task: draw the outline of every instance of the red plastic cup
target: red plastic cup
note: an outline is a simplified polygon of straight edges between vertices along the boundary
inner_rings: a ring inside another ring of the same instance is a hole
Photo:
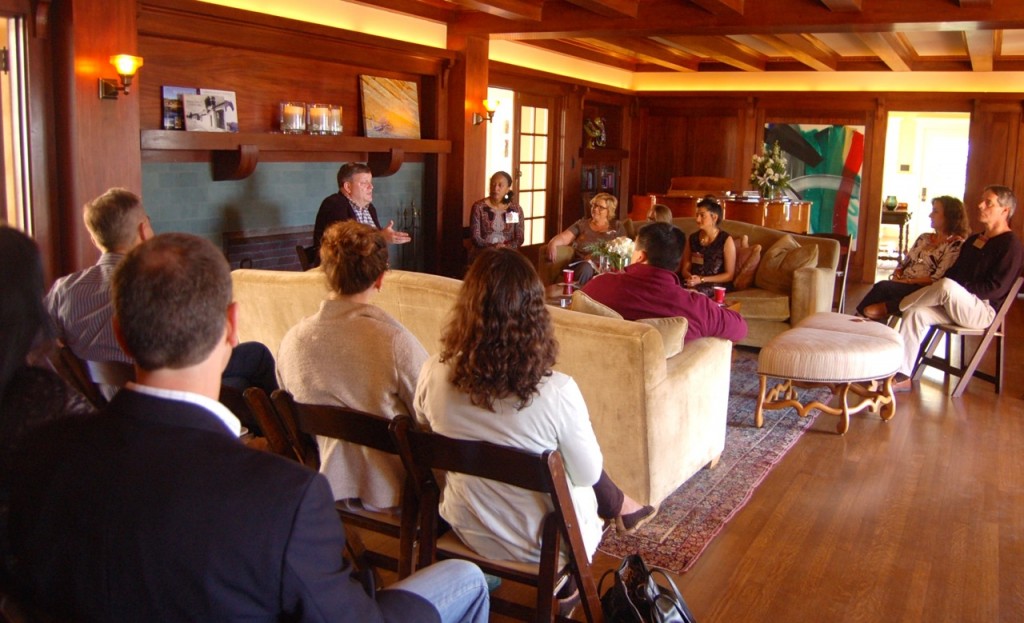
[[[566,284],[572,284],[574,279],[574,269],[565,269],[561,272],[563,272],[563,282]]]
[[[724,303],[725,299],[726,287],[717,286],[713,288],[715,302],[720,303]]]

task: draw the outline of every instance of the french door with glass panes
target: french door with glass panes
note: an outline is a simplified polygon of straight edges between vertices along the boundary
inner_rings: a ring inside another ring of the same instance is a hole
[[[553,130],[552,106],[549,98],[533,96],[519,93],[516,98],[516,127],[513,157],[513,167],[515,171],[518,201],[524,212],[525,246],[543,244],[547,238],[547,221],[551,182],[552,142],[551,137]]]

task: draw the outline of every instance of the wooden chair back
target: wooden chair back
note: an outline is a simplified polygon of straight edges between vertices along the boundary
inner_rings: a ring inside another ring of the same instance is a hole
[[[990,325],[983,329],[969,329],[953,324],[943,324],[931,326],[923,341],[912,377],[919,380],[925,367],[933,367],[947,374],[959,377],[959,381],[948,389],[953,397],[961,397],[972,378],[979,378],[992,384],[996,393],[1001,393],[1005,355],[1005,339],[1006,317],[1024,282],[1024,276],[1018,276],[1014,282]],[[996,348],[994,373],[979,370],[982,359],[989,347],[994,341]],[[968,358],[966,340],[967,336],[980,336],[982,341]],[[959,337],[959,361],[953,362],[954,337]],[[945,355],[937,356],[935,351],[945,336]]]
[[[278,406],[278,410],[290,413],[300,434],[334,438],[397,456],[399,451],[389,430],[391,420],[380,416],[344,407],[298,403],[287,391],[277,390],[274,394],[274,403]],[[413,571],[418,513],[417,499],[407,478],[403,492],[400,516],[370,511],[340,503],[335,507],[344,523],[390,536],[399,540],[399,554],[397,558],[379,551],[366,550],[365,557],[372,565],[396,571],[401,579],[408,576]]]
[[[89,361],[80,359],[67,345],[61,344],[50,354],[50,361],[56,371],[70,385],[81,394],[97,409],[101,409],[107,405],[108,401],[102,390],[102,385],[121,387],[128,382],[134,380],[134,367],[124,362],[104,361]]]
[[[298,423],[298,415],[295,405],[297,404],[288,392],[279,389],[274,391],[270,396],[278,417],[286,432],[290,442],[294,448],[298,461],[304,465],[318,471],[320,466],[318,445],[312,435],[302,432]]]
[[[270,398],[262,388],[250,387],[243,392],[244,400],[258,425],[263,437],[267,440],[267,449],[273,453],[299,462],[299,451],[282,422]]]
[[[481,441],[459,440],[419,429],[410,416],[398,416],[392,422],[391,429],[420,501],[421,564],[429,564],[433,558],[466,558],[478,564],[485,572],[537,588],[537,600],[533,609],[492,597],[492,610],[527,620],[549,621],[555,619],[554,596],[558,580],[571,572],[578,586],[587,621],[603,621],[600,601],[572,500],[563,462],[559,451],[551,450],[539,455],[522,450]],[[438,486],[432,470],[455,472],[508,484],[543,494],[549,498],[552,509],[543,521],[540,563],[536,565],[489,560],[474,554],[451,533],[439,542],[436,538]],[[567,556],[563,567],[560,556],[564,543]],[[444,540],[455,541],[455,547],[445,547]]]

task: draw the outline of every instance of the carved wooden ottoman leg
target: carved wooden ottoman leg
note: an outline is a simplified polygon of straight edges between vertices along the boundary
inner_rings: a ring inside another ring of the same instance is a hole
[[[755,412],[755,426],[759,428],[763,427],[763,405],[765,400],[766,392],[767,377],[764,375],[759,375],[759,394]]]

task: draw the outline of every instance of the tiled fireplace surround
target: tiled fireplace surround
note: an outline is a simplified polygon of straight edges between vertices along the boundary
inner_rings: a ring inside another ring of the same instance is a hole
[[[239,181],[212,181],[209,165],[204,163],[146,163],[143,167],[143,201],[157,234],[175,231],[192,233],[205,237],[224,249],[232,268],[245,267],[287,270],[300,269],[294,246],[311,244],[313,223],[321,200],[337,190],[336,174],[341,163],[261,163],[250,177]],[[423,164],[406,163],[394,176],[374,179],[374,204],[383,225],[392,219],[407,230],[412,230],[412,206],[423,206],[422,190]],[[421,247],[413,244],[390,248],[393,267],[414,268],[422,265]]]

